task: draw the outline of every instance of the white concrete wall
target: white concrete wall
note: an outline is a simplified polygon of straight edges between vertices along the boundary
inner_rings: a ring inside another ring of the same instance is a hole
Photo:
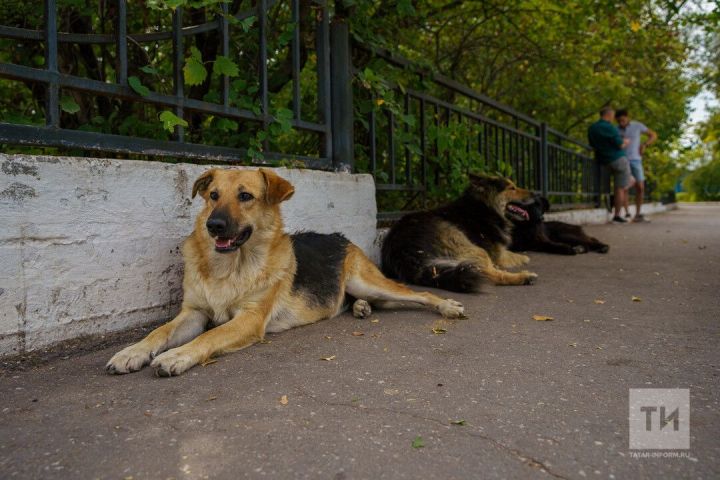
[[[557,212],[550,212],[545,214],[545,220],[561,221],[568,223],[580,225],[589,224],[600,224],[609,222],[612,218],[612,214],[602,207],[597,209],[589,209],[569,210]],[[642,210],[643,214],[650,215],[667,211],[676,208],[676,204],[665,205],[658,202],[643,205]],[[634,215],[636,209],[634,205],[630,205],[630,213]]]
[[[0,355],[30,351],[68,338],[114,331],[145,323],[172,318],[181,298],[182,263],[178,248],[192,229],[194,216],[203,202],[199,197],[190,201],[192,183],[208,166],[137,161],[0,154],[0,347]],[[340,231],[366,251],[371,253],[376,234],[376,209],[374,184],[370,175],[352,175],[303,170],[277,169],[278,173],[295,185],[296,194],[282,206],[287,230],[313,230],[325,233]]]

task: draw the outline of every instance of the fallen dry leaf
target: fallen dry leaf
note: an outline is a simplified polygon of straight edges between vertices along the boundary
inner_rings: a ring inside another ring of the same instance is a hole
[[[569,346],[573,347],[577,347],[577,342],[572,342],[574,343],[570,343]]]
[[[211,358],[201,363],[201,366],[205,367],[206,366],[217,362],[217,360]]]
[[[371,319],[370,322],[373,323],[379,323],[379,319]]]
[[[364,334],[364,333],[359,331],[356,331],[352,332],[352,335],[355,336],[363,336]]]
[[[279,400],[279,403],[282,405],[287,405],[288,403],[288,396],[286,395],[282,395]]]
[[[321,357],[320,360],[329,361],[331,361],[335,359],[336,357],[336,355],[332,355],[332,356],[325,357]]]
[[[640,302],[643,300],[640,297],[636,296],[632,296],[631,299],[634,302]]]
[[[453,425],[464,426],[466,425],[466,421],[464,420],[457,420],[449,422]]]
[[[554,320],[554,317],[547,316],[541,315],[533,315],[533,317],[532,318],[537,321],[550,321]]]
[[[437,335],[439,334],[443,334],[447,333],[447,329],[440,327],[434,327],[433,329],[432,327],[432,332]]]
[[[211,396],[207,398],[207,401],[213,401],[217,399],[217,396]]]
[[[606,302],[603,300],[599,299],[595,299],[594,302],[596,304],[603,304]]]

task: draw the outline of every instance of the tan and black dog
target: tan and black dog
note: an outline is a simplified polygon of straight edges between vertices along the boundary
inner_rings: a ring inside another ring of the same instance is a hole
[[[360,249],[340,234],[326,235],[308,232],[291,235],[284,233],[279,204],[292,196],[295,190],[290,183],[269,170],[229,170],[211,169],[198,178],[193,187],[192,197],[199,193],[207,203],[196,221],[194,230],[183,246],[185,269],[183,284],[184,294],[181,311],[175,319],[151,332],[145,339],[120,351],[106,365],[107,372],[121,374],[139,370],[150,362],[160,376],[178,375],[216,355],[240,349],[263,339],[265,332],[277,332],[338,315],[344,308],[346,293],[355,298],[353,313],[360,318],[371,314],[370,304],[381,306],[390,302],[408,302],[433,308],[446,317],[459,317],[464,313],[461,303],[424,292],[416,292],[385,277]]]
[[[521,222],[529,219],[528,212],[523,208],[523,204],[535,201],[532,192],[518,188],[510,180],[500,177],[470,174],[470,186],[461,197],[448,205],[433,210],[410,214],[404,217],[393,226],[384,240],[382,251],[382,268],[385,275],[410,283],[461,292],[478,292],[486,279],[498,285],[522,285],[532,283],[538,276],[526,271],[508,272],[502,269],[523,265],[529,261],[529,257],[508,251],[511,238],[511,219]]]

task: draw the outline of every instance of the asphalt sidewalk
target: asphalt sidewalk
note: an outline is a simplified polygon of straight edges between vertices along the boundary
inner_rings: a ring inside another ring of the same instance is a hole
[[[541,276],[535,286],[490,288],[480,295],[450,295],[464,303],[469,319],[448,322],[424,311],[380,311],[365,321],[348,315],[268,337],[268,342],[218,359],[177,378],[155,378],[150,370],[123,376],[105,375],[103,365],[120,346],[53,361],[32,368],[0,374],[0,478],[144,479],[245,478],[411,478],[720,478],[720,206],[698,206],[655,216],[650,224],[589,226],[586,230],[612,246],[609,253],[567,257],[532,253],[531,269]],[[628,388],[690,388],[691,397],[690,458],[635,458],[628,446]],[[552,316],[553,321],[535,321],[533,315]],[[434,326],[448,330],[434,334]]]

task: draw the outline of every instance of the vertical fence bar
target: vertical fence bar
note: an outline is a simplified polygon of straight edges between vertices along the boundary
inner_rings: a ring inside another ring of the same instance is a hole
[[[544,121],[540,126],[540,145],[539,152],[540,174],[540,188],[543,196],[547,198],[549,189],[548,168],[548,126]]]
[[[270,114],[269,109],[268,78],[267,55],[267,0],[259,0],[257,3],[257,12],[259,20],[259,75],[260,89],[261,109],[263,120],[263,130],[267,131],[269,124],[269,118]],[[267,136],[263,141],[263,150],[268,151],[268,141]]]
[[[221,5],[221,14],[219,18],[219,27],[221,39],[221,47],[222,55],[227,58],[230,54],[229,47],[229,23],[226,17],[229,15],[228,4],[223,2]],[[223,74],[222,83],[222,101],[224,109],[228,109],[230,105],[229,97],[230,87],[229,89],[230,81],[229,76]]]
[[[390,165],[391,166],[390,179],[390,183],[394,185],[396,182],[396,165],[394,135],[394,116],[391,111],[387,110],[386,112],[388,120],[387,135]]]
[[[184,47],[182,34],[183,16],[183,9],[179,7],[173,11],[173,72],[174,94],[178,103],[175,108],[175,115],[182,119],[184,114],[183,110],[184,98],[184,81],[182,68],[184,61]],[[184,142],[184,128],[178,124],[175,128],[176,140],[180,142]]]
[[[405,182],[407,186],[411,186],[411,153],[408,145],[404,145],[405,165]],[[404,97],[404,112],[406,116],[409,115],[410,105],[409,95],[405,94]],[[406,141],[409,137],[409,125],[407,122],[403,122],[404,124],[404,130],[406,134]]]
[[[434,103],[434,117],[435,125],[436,133],[435,131],[434,152],[435,156],[434,175],[434,183],[437,187],[439,184],[439,170],[438,166],[440,162],[439,135],[440,137],[440,112],[438,103]]]
[[[425,111],[426,107],[424,98],[420,98],[420,135],[421,167],[422,202],[423,209],[427,207],[427,163],[426,138]],[[420,78],[422,84],[422,75]]]
[[[59,88],[58,79],[59,75],[58,66],[58,52],[57,9],[56,0],[45,0],[45,9],[44,13],[45,21],[44,29],[45,51],[45,61],[47,69],[50,75],[50,80],[46,87],[45,109],[46,125],[50,127],[58,128],[60,124],[59,99]]]
[[[338,171],[352,171],[354,166],[353,113],[353,107],[350,46],[348,25],[346,19],[336,13],[331,28],[330,46],[331,50],[331,79],[332,111],[333,167]],[[392,174],[394,177],[394,164]]]
[[[293,87],[292,102],[294,118],[300,121],[301,117],[300,67],[300,15],[299,0],[292,0],[292,20],[294,27],[293,36],[291,45],[292,51],[292,77]]]
[[[370,170],[374,178],[377,178],[376,172],[377,168],[377,149],[376,126],[376,113],[374,107],[369,114],[369,125],[370,147]]]
[[[317,64],[318,117],[325,130],[323,136],[323,154],[326,159],[332,162],[333,150],[331,111],[331,89],[330,91],[331,62],[329,41],[330,37],[329,28],[329,17],[328,13],[327,2],[323,2],[320,22],[316,22],[316,42]]]
[[[127,72],[128,68],[127,47],[127,7],[126,0],[117,0],[116,25],[115,23],[116,33],[116,69],[117,83],[124,87],[127,83]]]

